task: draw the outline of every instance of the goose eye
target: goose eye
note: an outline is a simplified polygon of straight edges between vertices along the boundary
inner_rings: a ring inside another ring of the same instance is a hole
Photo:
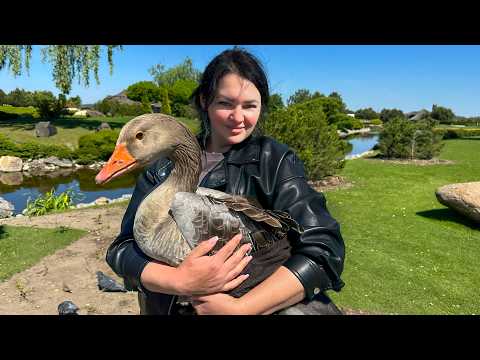
[[[144,135],[142,132],[140,132],[136,134],[136,139],[141,140],[143,139]]]

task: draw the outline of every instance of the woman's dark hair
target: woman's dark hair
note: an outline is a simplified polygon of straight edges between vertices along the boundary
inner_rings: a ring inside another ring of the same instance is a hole
[[[201,124],[200,136],[203,148],[206,148],[206,141],[210,133],[210,123],[207,110],[209,106],[213,101],[217,93],[219,83],[221,78],[226,75],[233,73],[253,83],[258,90],[261,96],[261,108],[260,121],[267,108],[269,97],[269,89],[267,77],[260,61],[253,55],[244,49],[235,46],[233,49],[226,50],[219,54],[208,64],[203,73],[199,85],[193,93],[191,97],[194,106],[200,116]],[[252,135],[256,136],[261,133],[260,127],[257,125]],[[201,98],[205,101],[205,108],[202,107]]]

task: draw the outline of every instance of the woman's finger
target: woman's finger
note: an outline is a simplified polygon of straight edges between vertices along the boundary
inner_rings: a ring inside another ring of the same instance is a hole
[[[218,236],[215,236],[211,238],[202,242],[194,248],[192,250],[189,254],[188,256],[194,257],[198,257],[203,256],[209,253],[214,247],[218,240]]]
[[[224,265],[227,272],[229,272],[234,268],[244,259],[246,254],[250,251],[251,247],[251,244],[244,244],[231,256],[227,260]]]
[[[241,275],[224,285],[222,292],[227,292],[237,287],[249,277],[249,274],[243,274],[245,275]]]
[[[245,268],[252,259],[252,256],[246,256],[248,257],[244,257],[240,263],[232,270],[227,274],[227,276],[226,280],[229,281],[232,279],[236,278]]]
[[[240,242],[242,237],[242,234],[237,234],[222,247],[214,256],[218,259],[223,263],[230,257]]]

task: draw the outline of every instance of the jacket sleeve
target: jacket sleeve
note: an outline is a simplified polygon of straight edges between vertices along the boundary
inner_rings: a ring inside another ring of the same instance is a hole
[[[161,183],[155,173],[147,169],[138,178],[129,204],[127,208],[122,221],[120,233],[108,248],[106,256],[106,260],[109,265],[116,274],[124,279],[126,290],[146,292],[139,279],[144,268],[151,259],[143,253],[134,240],[133,231],[134,220],[138,207],[144,198],[157,186]],[[165,167],[160,169],[165,179]]]
[[[304,227],[302,236],[292,232],[289,236],[292,246],[292,256],[282,265],[289,269],[300,281],[304,287],[307,299],[311,300],[316,294],[332,289],[338,292],[345,285],[340,276],[343,270],[345,253],[345,246],[340,231],[340,227],[336,220],[331,216],[326,207],[326,200],[323,194],[312,189],[306,180],[303,163],[290,149],[284,155],[278,165],[275,180],[275,189],[272,204],[273,209],[285,211]]]

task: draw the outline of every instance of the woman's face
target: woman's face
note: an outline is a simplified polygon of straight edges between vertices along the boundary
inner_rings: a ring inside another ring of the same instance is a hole
[[[207,147],[208,151],[219,152],[225,152],[229,150],[232,145],[239,143],[246,139],[253,131],[259,118],[261,109],[261,96],[255,85],[251,82],[241,77],[236,74],[230,73],[221,78],[215,98],[208,108],[208,112],[211,128],[211,136]]]

